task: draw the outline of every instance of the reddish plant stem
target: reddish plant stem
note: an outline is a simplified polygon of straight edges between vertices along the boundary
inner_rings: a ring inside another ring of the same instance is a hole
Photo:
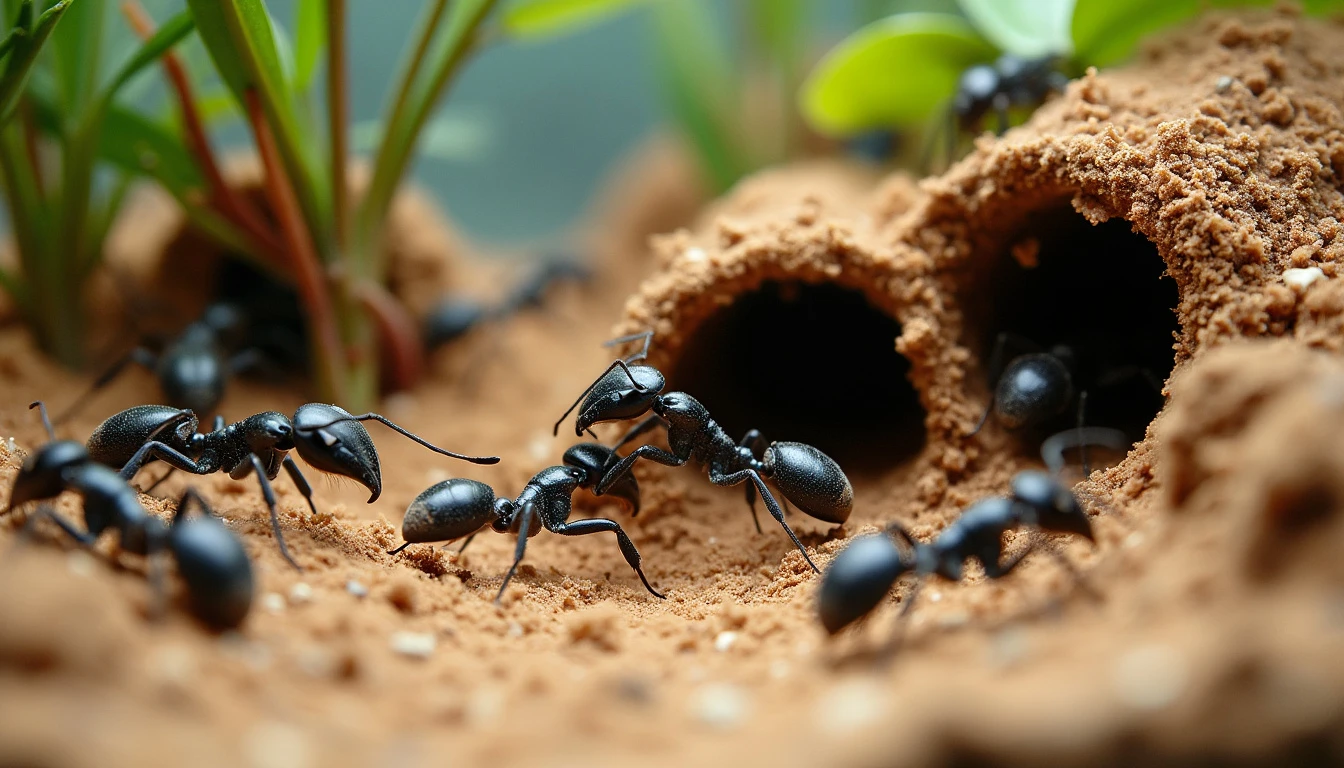
[[[284,261],[283,244],[253,204],[225,181],[207,136],[185,68],[176,53],[170,50],[162,56],[161,62],[179,103],[187,149],[194,155],[207,183],[211,205],[253,239],[260,250],[268,257],[278,261]],[[136,33],[143,39],[149,39],[156,32],[153,21],[137,0],[124,0],[120,9]]]
[[[385,382],[389,391],[403,391],[412,388],[422,375],[424,364],[423,345],[416,324],[403,305],[382,286],[371,281],[361,280],[353,285],[355,295],[374,321],[380,338],[383,343],[382,358]]]
[[[334,227],[337,245],[343,260],[349,256],[350,236],[349,226],[350,206],[347,166],[348,156],[348,77],[346,57],[346,0],[329,0],[327,12],[328,36],[327,78],[328,94]]]
[[[345,399],[341,362],[344,357],[331,295],[309,231],[301,215],[296,194],[284,169],[259,96],[253,88],[245,92],[246,110],[263,167],[265,186],[270,203],[278,218],[289,256],[289,265],[308,315],[315,341],[321,388],[338,403]]]

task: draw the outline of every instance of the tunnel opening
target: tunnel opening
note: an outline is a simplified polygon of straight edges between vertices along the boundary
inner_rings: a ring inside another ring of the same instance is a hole
[[[1161,391],[1174,366],[1176,338],[1180,329],[1177,313],[1179,291],[1155,245],[1120,218],[1094,225],[1066,204],[1034,214],[1006,252],[994,261],[982,290],[982,361],[989,376],[996,376],[992,358],[999,334],[1033,343],[1038,350],[1006,344],[1001,364],[1026,351],[1048,351],[1060,344],[1071,350],[1075,394],[1087,391],[1086,424],[1121,429],[1131,441],[1138,441],[1166,402]],[[1077,424],[1077,400],[1047,424],[1021,432],[1024,452],[1034,453],[1042,437]]]
[[[835,459],[850,474],[873,473],[888,469],[916,455],[925,443],[924,410],[909,379],[910,362],[894,348],[902,328],[894,318],[873,306],[861,292],[832,284],[767,281],[757,290],[738,296],[732,304],[719,309],[696,328],[669,373],[669,389],[684,390],[702,402],[716,421],[736,439],[752,428],[761,430],[767,439],[810,443]]]

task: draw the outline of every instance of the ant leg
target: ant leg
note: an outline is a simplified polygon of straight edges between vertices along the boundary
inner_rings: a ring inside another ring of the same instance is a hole
[[[69,537],[86,548],[93,548],[97,538],[86,531],[81,531],[55,513],[55,509],[51,505],[43,504],[37,510],[25,523],[20,536],[26,538],[31,537],[32,531],[35,527],[36,521],[43,518],[51,520]]]
[[[772,517],[782,526],[813,571],[820,574],[820,571],[810,557],[805,548],[795,533],[785,520],[783,511],[770,491],[759,473],[751,469],[746,469],[724,475],[711,467],[708,474],[711,483],[722,486],[733,486],[748,480],[754,483]]]
[[[659,415],[653,414],[640,421],[633,427],[619,440],[613,445],[610,448],[613,454],[626,444],[632,441],[641,435],[654,429],[660,426],[666,426],[666,422]]]
[[[298,571],[303,572],[302,568],[291,556],[285,542],[278,517],[276,498],[272,487],[267,477],[265,469],[259,457],[254,454],[249,454],[248,459],[253,470],[259,482],[269,513],[274,535],[281,553],[285,560]]]
[[[1066,466],[1065,452],[1078,447],[1083,444],[1102,447],[1117,451],[1127,451],[1132,444],[1123,431],[1111,428],[1096,426],[1067,429],[1050,436],[1043,441],[1040,449],[1042,460],[1053,475],[1059,476]]]
[[[611,468],[606,471],[593,490],[594,495],[601,496],[617,481],[626,475],[637,460],[642,457],[646,458],[666,466],[676,467],[683,466],[688,461],[660,448],[650,445],[643,445],[625,457]]]
[[[117,360],[107,369],[95,379],[90,388],[62,412],[56,419],[54,423],[58,424],[63,423],[84,407],[87,403],[96,393],[109,384],[131,363],[137,364],[152,372],[155,368],[159,358],[149,349],[142,347],[136,347]]]
[[[409,546],[411,542],[404,542],[402,545],[392,550],[386,552],[386,554],[395,556],[396,555],[404,550]]]
[[[761,432],[756,429],[750,429],[738,443],[739,447],[746,447],[751,451],[753,458],[756,458],[757,449],[764,440]],[[763,533],[759,521],[755,505],[756,499],[755,484],[749,483],[745,485],[746,499],[752,514],[754,524],[758,535]]]
[[[457,550],[456,555],[460,556],[466,548],[474,539],[479,531],[478,532],[474,532],[468,536],[466,538],[461,547]]]
[[[141,492],[148,495],[163,482],[169,478],[177,469],[174,467],[170,466],[167,472],[166,472]]]
[[[626,561],[637,574],[649,593],[660,599],[666,599],[664,595],[655,590],[651,585],[641,567],[641,556],[632,541],[619,524],[612,520],[603,518],[590,518],[567,522],[563,522],[557,525],[548,526],[549,530],[559,535],[576,536],[610,531],[615,533],[621,551]]]
[[[1010,125],[1008,109],[1009,109],[1009,97],[1003,93],[998,93],[993,97],[992,104],[997,120],[997,130],[996,135],[1001,136],[1009,129]]]
[[[312,490],[310,485],[298,466],[290,456],[286,455],[282,463],[287,473],[296,487],[307,502],[313,515],[318,515],[312,497]]]
[[[896,626],[884,650],[886,654],[893,654],[898,650],[904,639],[904,632],[907,622],[907,616],[911,613],[926,579],[921,577],[915,580],[908,595],[902,604],[901,609],[896,616]]]
[[[525,554],[526,547],[529,536],[531,521],[534,515],[534,502],[528,502],[522,509],[517,533],[518,537],[515,550],[515,559],[506,574],[494,601],[496,605],[500,603],[505,590],[513,577]]]
[[[1038,548],[1040,541],[1033,537],[1032,541],[1021,551],[1002,563],[996,558],[982,560],[982,566],[987,577],[991,579],[997,579],[1005,577],[1012,571],[1029,555]]]
[[[213,463],[205,461],[198,462],[166,444],[153,440],[143,444],[119,471],[120,478],[129,482],[145,464],[154,459],[162,460],[174,468],[200,475],[210,474],[218,469]]]

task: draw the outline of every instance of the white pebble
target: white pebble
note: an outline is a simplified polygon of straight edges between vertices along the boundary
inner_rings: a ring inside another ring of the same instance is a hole
[[[310,585],[304,582],[298,582],[290,589],[289,596],[289,601],[293,604],[301,604],[310,602],[313,597],[313,591]]]
[[[358,598],[365,598],[369,593],[368,588],[359,581],[351,579],[346,582],[345,588],[348,593]]]
[[[708,259],[708,254],[703,248],[697,247],[688,248],[683,254],[683,258],[688,262],[697,263],[702,262]]]
[[[284,597],[277,593],[269,592],[263,595],[261,602],[262,607],[270,613],[275,614],[282,613],[286,607],[286,603]]]
[[[815,718],[822,729],[833,733],[850,733],[873,725],[885,719],[891,706],[891,697],[885,689],[874,681],[865,679],[855,679],[839,683],[826,692],[817,703]]]
[[[67,556],[67,566],[71,573],[83,577],[89,577],[93,575],[97,565],[95,560],[88,552],[81,550],[71,550]]]
[[[705,685],[694,698],[693,709],[695,717],[703,723],[718,728],[732,728],[747,718],[749,703],[746,693],[736,686],[724,683]]]
[[[251,765],[255,768],[306,768],[313,764],[312,749],[307,736],[298,728],[285,724],[274,722],[262,722],[255,725],[246,733],[244,741],[244,751]]]
[[[437,642],[435,636],[430,633],[421,633],[400,631],[393,633],[391,640],[391,646],[394,652],[413,658],[427,658],[433,654]]]
[[[1224,93],[1229,90],[1235,81],[1231,76],[1224,75],[1217,80],[1215,87],[1216,93]]]
[[[731,631],[723,631],[718,634],[714,641],[714,646],[717,651],[722,652],[726,652],[734,646],[738,637],[738,633]]]
[[[1114,682],[1116,693],[1124,703],[1136,709],[1147,711],[1159,710],[1173,704],[1185,689],[1188,675],[1187,664],[1180,654],[1170,647],[1161,645],[1146,645],[1132,650],[1120,657],[1114,670]]]
[[[511,638],[518,638],[524,636],[524,629],[522,625],[516,622],[509,622],[506,635]]]
[[[1316,281],[1326,278],[1322,268],[1312,266],[1307,268],[1291,268],[1284,271],[1282,280],[1288,285],[1299,290],[1305,289]]]

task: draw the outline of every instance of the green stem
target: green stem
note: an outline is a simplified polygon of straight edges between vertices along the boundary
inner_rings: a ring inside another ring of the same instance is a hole
[[[343,258],[350,242],[349,221],[348,160],[348,83],[346,53],[346,0],[329,0],[327,15],[328,34],[327,55],[327,76],[330,135],[333,220],[336,248]]]

